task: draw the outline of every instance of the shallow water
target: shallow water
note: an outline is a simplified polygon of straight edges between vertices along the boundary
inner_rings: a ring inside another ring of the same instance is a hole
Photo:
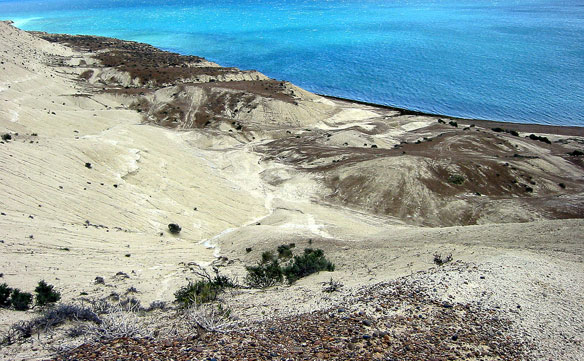
[[[14,1],[0,0],[0,18],[12,19],[23,29],[66,33],[104,35],[149,43],[167,50],[202,56],[223,65],[258,70],[272,77],[288,80],[314,92],[446,115],[517,122],[584,126],[584,3],[575,1],[534,0],[498,1],[476,0],[371,0],[367,1],[317,0],[173,0],[164,2],[151,0],[24,0]]]

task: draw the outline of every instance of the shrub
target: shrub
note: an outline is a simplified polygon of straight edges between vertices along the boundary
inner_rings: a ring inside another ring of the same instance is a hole
[[[344,286],[341,282],[337,281],[334,281],[331,276],[331,278],[329,282],[324,282],[323,285],[323,292],[330,293],[338,291]]]
[[[280,258],[290,259],[293,255],[291,249],[295,247],[295,244],[292,243],[288,245],[282,245],[278,246],[277,250],[279,259]]]
[[[87,334],[92,338],[98,340],[109,340],[123,338],[144,338],[151,337],[152,335],[148,328],[141,321],[137,314],[131,310],[128,310],[120,306],[113,306],[114,308],[108,313],[102,316],[99,323],[95,323],[88,327],[85,327],[81,330],[77,331],[77,334]]]
[[[261,263],[267,263],[271,261],[275,260],[273,253],[270,251],[264,251],[261,256],[262,258]]]
[[[310,248],[306,248],[302,256],[292,256],[291,248],[296,246],[292,243],[287,245],[282,245],[277,248],[279,256],[277,259],[272,252],[267,251],[262,253],[262,258],[258,264],[254,266],[246,266],[247,273],[246,282],[249,286],[256,288],[264,288],[273,286],[283,282],[284,278],[290,284],[301,278],[320,271],[334,271],[334,265],[324,257],[324,253],[321,249],[314,250]]]
[[[547,144],[551,144],[551,142],[547,137],[539,136],[538,136],[534,134],[530,134],[529,137],[531,140],[535,140],[543,142]]]
[[[12,136],[9,134],[7,133],[2,135],[2,139],[3,141],[7,141],[12,140]]]
[[[177,224],[172,223],[168,225],[168,228],[171,234],[177,234],[181,232],[182,228]]]
[[[451,175],[448,179],[449,182],[456,185],[460,185],[464,183],[465,179],[464,176],[457,174],[453,174],[455,175]]]
[[[283,280],[283,272],[277,259],[274,259],[266,261],[264,259],[255,266],[246,266],[247,274],[245,281],[250,286],[256,288],[265,288],[273,286],[282,282]]]
[[[449,121],[449,125],[456,127],[458,127],[458,123],[455,121]]]
[[[160,310],[165,310],[166,308],[166,302],[158,300],[150,303],[149,307],[145,310],[150,311],[151,311],[159,309]]]
[[[213,301],[216,299],[219,292],[219,288],[215,287],[212,283],[202,280],[194,282],[189,282],[189,284],[180,288],[179,290],[175,292],[175,300],[183,306],[188,306],[194,303],[197,304],[205,303]]]
[[[11,295],[11,303],[15,310],[24,311],[29,309],[32,302],[33,297],[31,293],[26,292],[22,292],[18,289],[13,289]]]
[[[126,297],[122,299],[121,299],[118,304],[119,306],[126,310],[133,311],[140,311],[144,310],[142,306],[141,307],[141,302],[137,299],[133,297]]]
[[[494,127],[496,128],[492,128],[492,132],[493,131],[498,133],[506,131],[504,129],[499,127]]]
[[[12,338],[29,338],[33,333],[41,331],[46,331],[52,328],[60,325],[68,321],[89,321],[99,324],[101,321],[97,315],[89,308],[76,305],[59,305],[55,307],[47,309],[42,315],[29,321],[22,321],[15,324],[11,327]]]
[[[43,306],[50,303],[54,303],[58,301],[61,297],[59,292],[54,290],[54,286],[48,284],[42,279],[38,284],[36,288],[35,287],[36,305]]]
[[[305,248],[303,256],[294,256],[292,263],[285,267],[284,272],[288,283],[292,283],[299,279],[320,271],[327,271],[332,272],[335,268],[334,264],[332,263],[324,257],[324,252],[320,249]]]
[[[11,303],[10,299],[10,295],[12,291],[12,288],[8,287],[9,286],[5,283],[4,283],[0,285],[0,307],[9,307]]]
[[[580,156],[584,155],[584,152],[583,152],[579,150],[574,150],[573,152],[569,152],[568,155],[575,156]]]
[[[452,254],[449,254],[445,256],[443,256],[440,254],[436,253],[435,255],[434,253],[434,263],[440,266],[449,262],[452,261]]]
[[[198,305],[216,300],[218,295],[226,288],[232,288],[237,286],[234,281],[227,277],[219,274],[218,270],[214,268],[215,274],[214,276],[209,275],[206,271],[200,267],[194,272],[204,279],[193,282],[189,282],[189,284],[180,288],[179,290],[175,292],[175,301],[179,303],[182,307],[187,307],[193,304]]]
[[[189,326],[211,332],[223,333],[232,330],[234,326],[231,315],[231,310],[223,308],[221,304],[220,304],[215,307],[214,305],[208,305],[192,306],[185,310],[185,318]]]

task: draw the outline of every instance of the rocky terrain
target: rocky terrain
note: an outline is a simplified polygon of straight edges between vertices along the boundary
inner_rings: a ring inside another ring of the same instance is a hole
[[[113,303],[131,299],[144,305],[124,312],[124,325],[134,325],[134,330],[117,337],[83,337],[77,319],[20,338],[15,323],[34,319],[44,311],[38,307],[26,312],[0,308],[1,357],[5,359],[211,359],[550,360],[583,360],[584,263],[584,129],[456,119],[314,95],[285,81],[270,79],[258,72],[221,67],[202,58],[165,52],[144,44],[106,38],[25,32],[0,22],[0,249],[0,282],[29,291],[42,278],[61,291],[61,303],[97,307],[102,300]],[[219,298],[218,323],[204,328],[192,316],[172,304],[176,290],[198,277],[197,268],[215,269],[243,283],[247,266],[255,264],[263,252],[293,242],[297,249],[320,248],[335,265],[335,272],[321,272],[288,284],[258,290],[247,287],[231,289]],[[439,266],[435,257],[450,254],[453,260]],[[168,232],[171,222],[182,226],[179,234]]]

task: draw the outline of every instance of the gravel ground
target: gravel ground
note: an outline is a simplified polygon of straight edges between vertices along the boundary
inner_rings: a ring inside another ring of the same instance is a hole
[[[528,360],[530,345],[517,337],[510,320],[504,318],[504,312],[477,304],[443,301],[436,297],[437,288],[428,288],[423,283],[431,284],[429,273],[421,273],[416,275],[358,290],[352,298],[333,308],[300,315],[243,325],[235,331],[224,333],[200,333],[192,338],[168,340],[142,339],[119,339],[99,344],[82,346],[55,360],[108,360],[113,359],[136,360],[226,360],[232,359],[253,360],[400,360]],[[456,273],[456,267],[468,268],[464,265],[455,266],[449,268]]]

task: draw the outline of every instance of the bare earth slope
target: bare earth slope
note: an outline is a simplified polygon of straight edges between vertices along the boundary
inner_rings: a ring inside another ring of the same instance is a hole
[[[264,289],[235,289],[221,297],[237,325],[233,331],[219,334],[198,330],[172,311],[143,315],[150,338],[109,340],[99,343],[63,336],[68,326],[13,342],[3,337],[0,356],[6,360],[56,357],[62,359],[255,359],[516,360],[584,360],[584,240],[584,162],[584,130],[454,119],[322,97],[253,71],[224,68],[197,57],[167,53],[147,45],[105,38],[24,32],[0,22],[0,134],[4,135],[0,148],[0,282],[29,291],[43,278],[62,292],[62,303],[135,298],[145,305],[153,301],[173,301],[175,291],[194,278],[193,266],[216,266],[223,273],[244,280],[246,265],[255,264],[263,252],[292,242],[300,252],[304,247],[321,248],[337,269],[306,277],[291,285]],[[9,336],[15,321],[36,317],[38,309],[22,313],[0,307],[0,332]],[[438,268],[432,261],[435,254],[452,254],[454,261]],[[323,284],[332,279],[344,285],[337,292],[323,293]],[[179,235],[169,234],[168,223],[177,223],[183,228]]]

